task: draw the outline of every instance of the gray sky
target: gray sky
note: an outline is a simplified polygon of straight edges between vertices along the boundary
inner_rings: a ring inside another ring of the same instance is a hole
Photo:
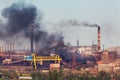
[[[101,43],[105,45],[105,47],[118,46],[120,45],[120,36],[119,38],[120,32],[120,22],[119,24],[120,18],[120,0],[22,0],[24,1],[34,4],[37,8],[43,12],[43,23],[52,22],[54,23],[59,22],[62,20],[70,20],[75,19],[79,21],[86,21],[92,24],[96,23],[97,24],[101,26]],[[62,32],[65,37],[65,42],[69,42],[73,45],[76,45],[76,39],[79,39],[80,42],[78,43],[81,45],[91,45],[91,44],[93,40],[96,44],[97,36],[97,28],[93,28],[81,26],[72,27],[65,27],[63,28],[59,26],[45,25],[45,29],[50,32]],[[21,1],[21,0],[0,0],[0,11],[1,11],[6,7],[7,7],[16,2]],[[3,20],[3,18],[4,17],[0,16],[0,20]]]

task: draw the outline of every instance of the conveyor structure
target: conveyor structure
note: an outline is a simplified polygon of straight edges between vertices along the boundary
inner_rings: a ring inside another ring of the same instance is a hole
[[[60,63],[62,59],[59,55],[47,56],[37,56],[34,52],[32,55],[28,56],[26,56],[24,60],[27,61],[31,62],[31,65],[33,63],[35,71],[37,68],[37,67],[38,62],[41,66],[43,63],[43,61],[55,61],[55,63]]]

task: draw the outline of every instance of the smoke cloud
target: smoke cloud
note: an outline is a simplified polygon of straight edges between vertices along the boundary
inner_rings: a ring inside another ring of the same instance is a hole
[[[8,20],[6,25],[6,29],[5,27],[8,36],[12,36],[16,34],[17,33],[21,32],[22,30],[25,34],[29,29],[29,26],[32,22],[33,24],[37,14],[36,10],[37,12],[37,10],[35,6],[33,5],[29,5],[24,3],[20,3],[20,4],[17,3],[10,6],[11,7],[5,8],[2,12],[2,14],[4,17],[5,18]]]
[[[100,26],[96,24],[92,24],[86,21],[79,21],[75,19],[71,20],[73,19],[69,20],[63,20],[57,23],[50,23],[54,26],[58,26],[65,27],[73,26],[73,27],[77,26],[81,26],[92,27],[98,27]]]
[[[45,31],[41,29],[42,20],[41,22],[42,14],[42,12],[37,10],[36,6],[32,5],[33,4],[28,4],[24,2],[20,2],[22,3],[15,3],[11,5],[11,6],[4,9],[3,9],[2,13],[1,11],[3,17],[6,18],[7,21],[6,24],[4,24],[0,23],[0,34],[1,38],[8,38],[12,39],[12,37],[15,37],[17,35],[22,35],[18,37],[21,37],[21,39],[24,38],[30,39],[30,35],[31,37],[30,32],[31,34],[30,30],[30,26],[31,24],[35,25],[33,26],[34,30],[34,39],[37,44],[42,46],[42,48],[46,46],[48,46],[52,45],[52,42],[56,41],[60,42],[58,41],[63,41],[63,37],[61,33],[59,34],[58,32],[56,35],[56,32],[54,36],[53,34],[55,33],[51,34],[49,34]],[[14,38],[13,40],[15,41]]]

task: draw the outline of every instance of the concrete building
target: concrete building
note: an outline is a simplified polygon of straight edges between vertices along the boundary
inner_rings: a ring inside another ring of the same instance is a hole
[[[77,46],[79,47],[75,46],[69,46],[68,48],[68,52],[72,52],[73,54],[77,49],[77,52],[81,54],[82,55],[92,55],[93,49],[93,47],[91,46]]]

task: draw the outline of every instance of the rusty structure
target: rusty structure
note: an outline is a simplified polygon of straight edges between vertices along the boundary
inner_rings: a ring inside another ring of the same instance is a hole
[[[75,56],[76,52],[75,50],[75,53],[73,53],[72,65],[72,69],[75,69],[76,67],[76,54]]]

